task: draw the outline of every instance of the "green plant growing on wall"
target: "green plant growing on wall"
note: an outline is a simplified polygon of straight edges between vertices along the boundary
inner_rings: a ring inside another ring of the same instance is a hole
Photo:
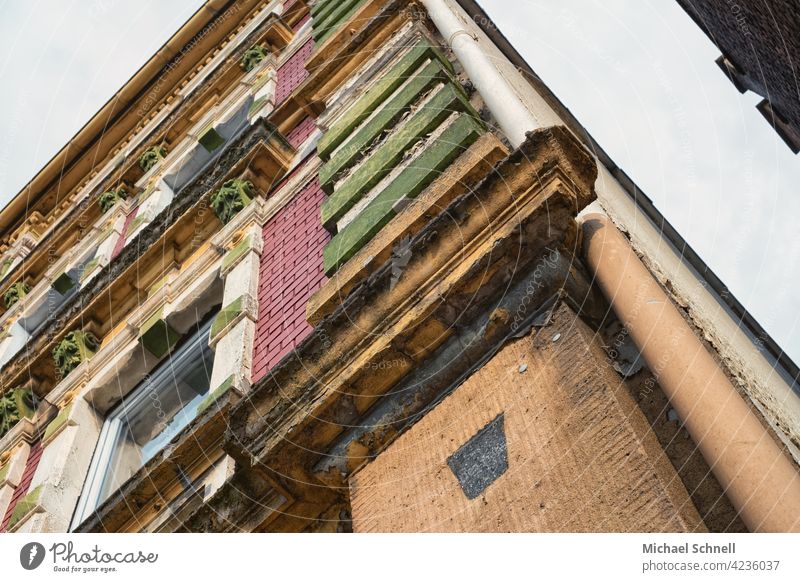
[[[243,70],[247,72],[251,71],[269,55],[268,49],[262,45],[254,45],[245,52],[241,60],[240,65]]]
[[[7,392],[0,397],[0,439],[19,422],[23,418],[29,418],[34,415],[37,403],[37,399],[31,391],[19,388]]]
[[[233,179],[224,183],[222,187],[211,199],[211,205],[217,217],[225,224],[226,224],[240,211],[251,202],[253,194],[253,185],[250,181],[238,179]]]
[[[111,190],[102,194],[99,199],[99,203],[102,213],[106,212],[121,200],[125,200],[128,196],[128,192],[124,185],[120,185],[116,190]]]
[[[0,278],[5,277],[5,276],[8,272],[13,262],[11,259],[5,259],[0,265]]]
[[[80,330],[76,330],[67,334],[61,342],[56,347],[53,352],[53,356],[55,364],[61,378],[66,376],[84,361],[92,357],[96,352],[99,347],[99,342],[94,334]]]
[[[162,145],[153,145],[146,150],[139,159],[139,164],[143,171],[147,172],[167,156],[167,149]]]
[[[18,281],[9,287],[4,294],[4,302],[7,308],[11,308],[15,304],[21,299],[25,297],[31,290],[31,286],[23,281]]]

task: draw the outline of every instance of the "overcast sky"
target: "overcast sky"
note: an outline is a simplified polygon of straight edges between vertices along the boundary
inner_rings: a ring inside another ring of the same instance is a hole
[[[800,362],[800,296],[795,287],[800,281],[800,242],[795,221],[800,214],[800,160],[787,148],[753,106],[761,99],[752,94],[740,95],[713,62],[719,52],[673,0],[479,0],[501,30],[620,167],[624,169],[793,359]],[[3,88],[0,105],[0,205],[9,200],[201,4],[201,0],[0,0],[0,76]]]

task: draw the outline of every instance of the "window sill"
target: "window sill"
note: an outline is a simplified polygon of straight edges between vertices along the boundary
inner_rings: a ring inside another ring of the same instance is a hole
[[[225,454],[222,448],[223,440],[228,423],[229,411],[241,396],[235,388],[226,390],[199,414],[197,418],[128,480],[83,522],[76,528],[74,532],[138,532],[160,515],[185,489],[176,469],[180,468],[191,482],[200,477]]]

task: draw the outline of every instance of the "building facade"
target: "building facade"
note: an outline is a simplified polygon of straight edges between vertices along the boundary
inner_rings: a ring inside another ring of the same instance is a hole
[[[797,531],[800,527],[800,406],[796,368],[515,52],[475,2],[464,0],[209,0],[0,213],[2,289],[0,376],[4,408],[0,439],[0,529],[11,532],[268,531]]]
[[[741,94],[751,90],[763,98],[757,105],[758,110],[795,154],[800,152],[800,91],[796,71],[800,56],[800,7],[795,0],[768,0],[760,6],[717,0],[706,2],[693,2],[689,0],[677,0],[681,6],[723,54],[715,61]]]

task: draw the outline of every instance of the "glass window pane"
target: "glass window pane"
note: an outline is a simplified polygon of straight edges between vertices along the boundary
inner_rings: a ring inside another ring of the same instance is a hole
[[[209,391],[214,354],[208,345],[209,323],[183,344],[139,384],[107,418],[101,438],[93,460],[94,469],[89,473],[94,476],[94,483],[87,483],[83,491],[95,498],[87,500],[85,515],[94,510],[165,446],[196,417],[198,407]]]

